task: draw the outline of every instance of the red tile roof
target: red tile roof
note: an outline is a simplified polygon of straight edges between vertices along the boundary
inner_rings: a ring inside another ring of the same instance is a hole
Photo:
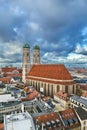
[[[3,81],[1,82],[6,81],[11,81],[11,78],[0,78],[0,81]]]
[[[71,127],[72,128],[77,127],[75,126],[80,126],[80,123],[78,119],[74,110],[70,108],[68,109],[60,112],[60,113],[62,117],[63,121],[66,121],[70,119],[77,118],[78,122],[76,123],[74,123],[71,125],[68,124],[66,127],[67,127],[67,129]]]
[[[68,93],[65,93],[60,91],[55,94],[55,95],[61,99],[65,100],[66,101],[67,101],[68,95]]]
[[[6,74],[6,78],[7,76],[12,77],[22,77],[22,74],[18,73],[20,74]]]
[[[47,96],[46,95],[43,99],[43,101],[47,102],[50,98],[51,100],[51,97]]]
[[[22,73],[22,69],[18,69],[18,72],[21,73]]]
[[[27,92],[29,91],[29,87],[25,87],[23,90]]]
[[[83,85],[79,85],[80,87],[80,89],[87,91],[87,84]]]
[[[65,67],[65,66],[61,64],[59,65],[60,64],[56,65],[52,65],[50,64],[48,65],[34,65],[30,71],[29,74],[29,76],[41,77],[46,78],[52,79],[65,80],[72,80],[73,79],[68,71]]]
[[[82,92],[82,96],[85,97],[87,97],[87,92]]]
[[[39,124],[41,127],[42,123],[46,124],[46,122],[50,122],[51,124],[51,121],[56,121],[57,118],[59,120],[61,125],[60,126],[59,128],[63,126],[62,122],[57,112],[53,112],[51,113],[38,116],[36,116],[34,117],[34,121],[35,123],[37,119]],[[55,130],[53,129],[57,130],[56,129],[52,127],[53,128],[49,130]],[[48,130],[48,128],[46,129]]]
[[[39,96],[38,95],[38,93],[35,89],[33,92],[29,94],[26,98],[23,98],[20,100],[25,101],[29,101],[35,99],[35,97]]]
[[[2,68],[2,72],[6,73],[7,72],[11,72],[18,69],[16,68],[18,67],[4,67],[6,68]]]
[[[31,69],[27,77],[27,79],[38,80],[39,81],[48,82],[56,84],[60,84],[58,83],[63,84],[73,84],[74,82],[73,83],[73,78],[72,77],[68,71],[65,67],[64,65],[60,64],[55,65],[54,63],[54,65],[50,64],[48,65],[34,65]]]
[[[0,130],[4,130],[4,124],[2,123],[0,123]]]
[[[1,81],[4,83],[9,83],[11,80],[11,78],[6,78],[8,77],[4,78],[0,78],[0,82]]]
[[[67,109],[63,111],[60,112],[60,114],[61,114],[63,119],[66,120],[70,118],[76,117],[76,115],[73,109],[69,108],[70,109]]]

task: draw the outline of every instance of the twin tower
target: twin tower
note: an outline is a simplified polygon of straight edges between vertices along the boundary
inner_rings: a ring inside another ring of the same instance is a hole
[[[32,66],[33,65],[40,64],[40,49],[38,45],[37,47],[37,45],[33,47],[33,63],[31,64],[30,50],[30,48],[29,44],[25,44],[23,47],[23,56],[22,69],[22,80],[25,84],[26,80],[26,77]]]

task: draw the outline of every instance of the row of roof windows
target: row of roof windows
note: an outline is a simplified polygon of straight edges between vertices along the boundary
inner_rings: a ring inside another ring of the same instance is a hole
[[[64,121],[65,126],[72,125],[75,123],[78,123],[78,120],[75,116],[74,118],[65,120]]]
[[[47,128],[49,128],[60,127],[61,125],[61,123],[59,119],[54,120],[56,121],[52,120],[49,122],[48,120],[46,123],[42,123],[41,126],[38,124],[38,121],[36,121],[36,127],[40,127],[38,128],[43,127],[45,130],[47,126]]]

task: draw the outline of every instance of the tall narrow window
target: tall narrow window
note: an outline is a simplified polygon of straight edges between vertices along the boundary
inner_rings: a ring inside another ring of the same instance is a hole
[[[68,93],[68,86],[65,86],[65,92]]]
[[[60,89],[60,86],[58,84],[57,87],[57,93]]]
[[[74,95],[74,90],[75,88],[73,84],[72,90],[73,88],[72,92]]]

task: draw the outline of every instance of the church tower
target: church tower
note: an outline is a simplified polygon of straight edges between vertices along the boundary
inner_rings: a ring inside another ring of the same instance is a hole
[[[34,46],[33,51],[33,64],[40,64],[40,50],[39,46],[35,45],[37,46]]]
[[[23,47],[23,56],[22,69],[22,80],[25,84],[26,80],[26,78],[28,71],[29,73],[30,67],[30,48],[29,44],[25,44]]]

